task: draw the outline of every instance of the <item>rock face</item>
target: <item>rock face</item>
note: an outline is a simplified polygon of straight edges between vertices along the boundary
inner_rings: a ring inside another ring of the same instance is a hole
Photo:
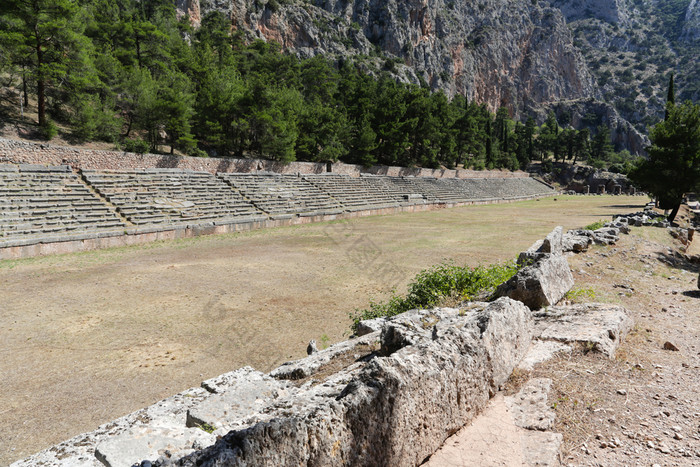
[[[700,0],[692,0],[687,9],[684,19],[684,23],[680,39],[687,42],[694,42],[700,40]]]
[[[611,104],[590,98],[568,100],[544,107],[538,120],[546,119],[545,112],[552,110],[560,121],[566,115],[573,127],[578,129],[587,128],[594,134],[597,130],[597,125],[604,124],[610,128],[612,143],[616,150],[628,149],[632,154],[646,154],[646,147],[650,145],[650,141],[647,136],[635,128],[629,121],[625,120]],[[594,122],[588,120],[592,114],[597,117]]]
[[[371,0],[344,1],[340,0],[315,0],[311,2],[264,2],[249,0],[215,0],[201,3],[201,15],[216,9],[230,16],[234,28],[241,29],[249,40],[257,38],[277,41],[283,48],[305,57],[321,54],[337,58],[372,54],[376,47],[389,57],[397,57],[402,64],[392,66],[396,75],[405,81],[417,83],[422,79],[434,89],[443,89],[448,95],[463,94],[471,101],[484,102],[494,111],[504,105],[516,116],[525,108],[541,106],[545,102],[596,96],[596,88],[582,58],[573,46],[571,35],[561,12],[544,2],[514,2],[499,0],[485,0],[477,3],[440,0],[428,2],[421,0],[375,2]],[[199,0],[177,0],[180,9],[199,10]],[[383,58],[375,64],[384,66]]]
[[[624,0],[551,0],[552,4],[560,9],[568,21],[573,21],[593,17],[612,24],[625,23],[629,20],[629,13]]]

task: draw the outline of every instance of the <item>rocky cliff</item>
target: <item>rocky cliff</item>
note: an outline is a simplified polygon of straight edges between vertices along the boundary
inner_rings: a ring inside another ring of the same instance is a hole
[[[492,112],[503,105],[515,118],[534,115],[541,124],[548,110],[575,102],[570,122],[575,128],[596,127],[583,122],[583,116],[592,112],[599,122],[612,122],[616,146],[639,154],[648,142],[642,135],[662,117],[668,71],[676,69],[679,99],[694,98],[698,91],[698,61],[692,58],[700,37],[700,0],[674,0],[673,5],[653,0],[479,0],[403,0],[176,0],[181,13],[188,13],[195,23],[212,10],[221,11],[231,19],[232,27],[242,31],[247,39],[275,40],[285,49],[303,57],[321,54],[337,60],[351,59],[371,73],[387,69],[403,82],[424,83],[451,96],[461,94],[478,102],[485,102]],[[673,46],[678,37],[686,44],[683,48]]]
[[[307,3],[295,0],[211,0],[200,4],[198,0],[178,0],[179,10],[206,13],[216,8],[230,16],[233,26],[243,31],[249,39],[258,38],[277,41],[286,49],[303,56],[322,54],[343,58],[352,57],[390,68],[404,81],[425,82],[433,89],[441,89],[450,95],[461,94],[488,105],[494,111],[501,106],[506,106],[514,117],[531,108],[559,100],[596,96],[595,84],[582,58],[573,45],[571,35],[561,11],[544,2],[531,1],[485,0],[478,2],[442,0],[377,1],[373,0],[317,0]]]
[[[681,36],[681,40],[688,42],[697,42],[700,38],[700,1],[696,0],[692,0],[687,9],[684,18],[684,22]]]

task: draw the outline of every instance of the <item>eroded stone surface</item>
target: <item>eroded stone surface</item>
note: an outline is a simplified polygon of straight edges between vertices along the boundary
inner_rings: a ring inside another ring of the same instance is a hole
[[[244,427],[252,421],[256,422],[261,419],[261,412],[279,398],[292,395],[297,391],[287,382],[278,380],[262,373],[254,371],[238,371],[228,375],[226,388],[222,391],[219,386],[219,392],[188,410],[186,423],[187,427],[205,427],[224,431],[219,434],[225,434],[232,429]]]
[[[305,384],[293,399],[277,401],[267,412],[271,419],[227,435],[213,447],[183,459],[179,465],[219,464],[224,465],[304,465],[312,462],[317,465],[417,465],[434,452],[449,435],[474,418],[484,407],[505,373],[509,374],[527,348],[531,332],[530,311],[522,304],[504,297],[474,313],[461,314],[447,308],[432,314],[419,311],[387,321],[382,332],[382,346],[389,354],[346,369],[315,385]],[[515,346],[499,351],[493,348],[508,339],[517,342]],[[445,314],[445,319],[432,321],[438,314]]]
[[[579,235],[568,233],[564,235],[562,241],[562,248],[564,252],[582,252],[587,250],[592,242],[592,238],[586,235]]]
[[[44,465],[68,467],[77,466],[88,466],[103,467],[105,464],[100,463],[95,456],[95,447],[100,443],[122,434],[128,430],[145,426],[166,428],[185,427],[187,409],[210,397],[211,393],[201,388],[192,388],[138,411],[103,425],[93,432],[82,434],[12,464],[13,467],[33,467],[39,465]]]
[[[546,431],[552,429],[554,425],[555,413],[550,409],[549,398],[549,394],[552,384],[552,380],[547,378],[538,378],[527,381],[516,395],[504,398],[506,405],[510,410],[514,422],[516,426],[530,430]]]
[[[560,466],[560,448],[563,437],[559,434],[537,430],[552,428],[553,414],[549,408],[548,395],[552,380],[544,379],[536,379],[526,383],[519,393],[511,397],[504,397],[501,392],[492,398],[484,412],[474,421],[449,438],[440,449],[433,454],[425,466],[429,467],[534,466]]]
[[[525,356],[518,365],[518,368],[527,371],[532,370],[536,364],[541,363],[550,359],[561,352],[570,353],[572,350],[571,346],[565,344],[560,342],[552,341],[547,341],[533,340]]]
[[[216,441],[216,437],[198,428],[172,427],[158,427],[143,426],[130,429],[118,435],[110,437],[99,443],[95,450],[95,457],[108,467],[130,467],[134,464],[140,464],[143,460],[156,459],[164,455],[168,451],[173,457],[181,457],[201,448],[211,445]]]
[[[305,378],[313,375],[321,368],[336,357],[344,353],[349,352],[361,345],[370,345],[376,343],[380,336],[379,330],[372,333],[365,334],[360,337],[332,345],[325,349],[318,351],[307,357],[296,361],[287,362],[270,372],[270,376],[280,379],[296,380]]]
[[[500,285],[494,295],[500,297],[506,296],[522,302],[530,308],[534,310],[553,305],[560,301],[573,285],[574,280],[567,261],[563,255],[550,255],[529,266],[522,269],[508,281]]]
[[[596,303],[588,303],[562,306],[553,306],[543,312],[535,313],[536,325],[536,338],[543,340],[552,340],[569,343],[577,342],[586,345],[592,346],[592,350],[598,351],[609,357],[613,357],[617,348],[622,340],[632,328],[633,322],[625,308],[615,305]]]

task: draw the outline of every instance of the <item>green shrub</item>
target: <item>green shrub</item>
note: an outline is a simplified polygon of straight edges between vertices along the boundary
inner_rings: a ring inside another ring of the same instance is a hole
[[[600,221],[597,221],[584,227],[585,230],[596,230],[600,228],[604,227],[604,221],[602,220],[598,220]]]
[[[496,286],[509,279],[517,272],[518,267],[515,262],[482,266],[478,266],[474,268],[456,266],[450,263],[443,263],[426,270],[420,272],[408,286],[408,292],[404,297],[394,293],[387,302],[376,302],[371,300],[368,308],[355,311],[351,316],[353,323],[351,329],[355,332],[360,321],[380,317],[389,317],[413,309],[438,306],[442,300],[455,296],[462,300],[471,300],[477,297],[485,297],[493,292]]]
[[[148,142],[144,140],[139,139],[133,140],[135,139],[127,139],[123,141],[123,146],[125,151],[130,152],[142,154],[148,152],[150,146]]]
[[[58,130],[55,124],[51,120],[47,118],[44,124],[39,127],[39,131],[41,135],[45,140],[49,141],[54,138],[58,134]]]
[[[573,288],[566,293],[564,297],[567,301],[568,300],[573,303],[581,303],[585,302],[594,301],[596,297],[595,291],[591,288]]]

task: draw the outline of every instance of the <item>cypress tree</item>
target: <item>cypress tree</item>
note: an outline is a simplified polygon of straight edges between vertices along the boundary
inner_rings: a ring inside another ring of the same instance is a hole
[[[665,113],[664,120],[668,119],[669,111],[669,106],[675,105],[674,79],[673,73],[671,73],[669,83]]]

